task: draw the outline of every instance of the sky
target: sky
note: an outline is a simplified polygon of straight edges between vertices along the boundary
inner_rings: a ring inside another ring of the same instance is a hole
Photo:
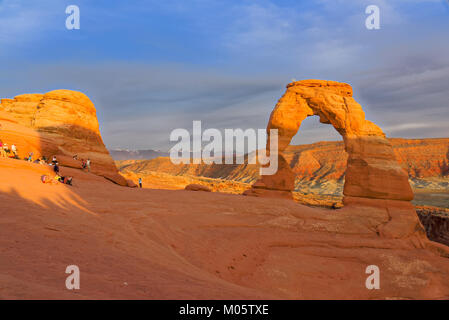
[[[0,0],[0,98],[9,98],[25,93],[42,93],[57,89],[77,90],[86,94],[95,104],[103,139],[109,149],[158,149],[166,151],[170,149],[169,133],[176,128],[191,129],[193,120],[202,120],[203,128],[232,129],[265,128],[272,110],[291,79],[322,79],[346,82],[353,86],[355,99],[362,105],[368,119],[379,125],[389,137],[420,138],[449,137],[449,0],[281,0],[277,1],[187,0],[144,1],[64,0]],[[305,121],[291,143],[299,144],[342,139],[333,127],[319,123],[317,117],[310,117]],[[365,26],[367,5],[377,5],[380,10],[380,30],[368,30]],[[68,5],[77,5],[80,10],[80,30],[68,30],[65,23],[68,16],[65,11]]]

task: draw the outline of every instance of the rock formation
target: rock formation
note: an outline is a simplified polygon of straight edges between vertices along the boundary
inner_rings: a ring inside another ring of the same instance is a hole
[[[409,183],[407,174],[400,166],[395,156],[392,146],[378,126],[367,120],[361,106],[353,98],[351,85],[332,81],[310,80],[292,82],[287,87],[286,92],[277,104],[271,115],[267,128],[268,135],[271,129],[277,129],[279,138],[278,147],[279,170],[274,175],[261,177],[246,194],[251,195],[273,197],[291,197],[291,192],[294,188],[295,176],[282,153],[287,147],[293,137],[298,131],[302,121],[310,116],[318,115],[321,123],[330,124],[338,131],[343,138],[346,151],[348,155],[346,177],[344,188],[344,204],[361,207],[373,207],[386,210],[390,217],[390,222],[383,227],[381,231],[382,235],[390,237],[405,237],[413,233],[420,224],[410,202],[413,198],[413,193]],[[267,149],[269,152],[269,137]]]
[[[283,151],[283,156],[296,176],[295,186],[298,190],[307,192],[307,186],[318,186],[324,183],[338,184],[338,189],[342,189],[347,165],[347,154],[344,150],[344,145],[342,141],[327,141],[301,145],[290,145]],[[397,159],[402,168],[406,170],[410,179],[417,183],[426,183],[427,179],[435,177],[448,178],[449,154],[449,138],[415,139],[389,138]],[[173,164],[168,157],[159,157],[154,159],[140,160],[132,160],[128,159],[116,162],[121,170],[145,176],[145,172],[159,172],[177,176],[194,176],[237,181],[247,183],[254,183],[259,177],[259,166],[245,163],[238,165],[214,164]],[[333,193],[328,190],[320,189],[326,194]]]
[[[203,185],[197,184],[190,184],[185,187],[185,190],[194,191],[198,191],[211,192],[211,189],[208,187]]]
[[[449,209],[441,209],[441,208],[437,210],[433,207],[428,207],[422,206],[417,208],[417,212],[421,222],[425,228],[427,235],[430,240],[444,244],[449,247]]]
[[[19,157],[23,158],[30,152],[34,152],[34,158],[45,156],[49,158],[55,155],[62,166],[81,167],[81,161],[72,159],[75,155],[80,159],[91,159],[91,171],[121,185],[127,185],[126,181],[119,173],[102,140],[94,105],[87,96],[82,93],[68,90],[56,90],[43,94],[26,94],[17,96],[13,99],[2,99],[0,106],[0,121],[2,125],[1,138],[9,144],[15,144],[18,148]]]

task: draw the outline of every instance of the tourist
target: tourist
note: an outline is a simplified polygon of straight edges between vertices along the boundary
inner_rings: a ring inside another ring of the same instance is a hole
[[[86,165],[89,173],[91,170],[91,162],[89,158],[88,158],[86,162]]]
[[[141,187],[142,189],[142,178],[139,177],[138,181],[140,189]]]
[[[53,169],[56,174],[59,174],[59,167],[58,162],[55,162],[54,167]]]
[[[30,152],[28,158],[28,162],[32,162],[32,158],[34,153],[32,152]]]
[[[3,143],[1,139],[0,141],[0,153],[1,157],[7,157],[5,150],[3,148]]]
[[[15,145],[13,143],[11,146],[11,150],[15,158],[17,155],[17,149]]]
[[[57,180],[61,183],[65,184],[70,185],[72,186],[72,182],[73,178],[72,176],[68,176],[68,177],[56,175],[55,178]]]
[[[52,164],[55,165],[57,164],[57,160],[56,156],[53,156],[52,160]]]

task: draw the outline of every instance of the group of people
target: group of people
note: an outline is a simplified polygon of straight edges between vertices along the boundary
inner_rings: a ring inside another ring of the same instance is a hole
[[[59,164],[55,155],[50,163],[47,163],[47,158],[44,156],[33,161],[33,157],[34,153],[30,152],[24,160],[38,164],[44,165],[48,165],[53,166],[53,170],[56,176],[52,179],[47,175],[43,175],[40,180],[44,183],[49,183],[58,182],[63,183],[68,185],[72,185],[73,176],[61,176],[60,172]],[[10,158],[19,159],[17,149],[17,148],[13,143],[10,148],[7,143],[4,143],[0,138],[0,153],[1,157],[8,157]],[[90,159],[88,159],[86,165],[86,161],[83,161],[83,167],[85,170],[86,166],[90,172]]]
[[[73,178],[72,176],[64,176],[60,175],[60,171],[59,164],[55,155],[49,164],[49,165],[53,167],[53,170],[55,174],[55,176],[52,181],[47,175],[42,175],[41,179],[43,183],[49,183],[58,182],[72,186],[72,182]]]
[[[53,156],[51,162],[47,163],[47,157],[43,156],[34,160],[33,161],[34,152],[29,152],[27,157],[24,158],[24,160],[34,163],[44,165],[48,165],[53,166],[53,170],[55,174],[55,178],[50,179],[48,175],[42,175],[41,179],[43,183],[51,183],[55,181],[66,184],[72,185],[73,176],[64,176],[60,175],[60,171],[59,164],[57,160],[56,156]],[[0,157],[4,157],[16,159],[19,159],[17,148],[15,144],[13,144],[10,146],[5,142],[0,139]],[[91,170],[91,161],[89,157],[87,160],[81,159],[82,169],[87,169],[89,173]],[[78,156],[77,155],[73,156],[73,160],[78,160]]]
[[[88,170],[88,172],[90,172],[91,166],[91,162],[89,158],[87,160],[83,159],[81,159],[82,164],[82,168]],[[74,160],[78,160],[78,156],[76,155],[74,155],[73,158]]]
[[[16,146],[17,145],[13,144],[10,146],[5,142],[3,142],[0,138],[0,156],[3,157],[11,158],[15,159],[19,159],[18,151]],[[26,161],[35,163],[46,164],[46,160],[44,156],[42,159],[35,159],[33,162],[33,157],[34,153],[30,152],[27,157],[24,158]]]
[[[52,179],[47,175],[42,175],[41,178],[42,183],[51,183],[49,184],[57,183],[61,183],[66,184],[72,186],[72,181],[73,177],[71,176],[64,177],[66,176],[60,176],[59,174],[56,174],[54,178]]]
[[[44,165],[48,165],[52,166],[55,174],[55,178],[51,179],[46,175],[42,175],[41,179],[43,183],[47,183],[57,181],[65,184],[72,185],[73,176],[61,176],[60,173],[59,163],[58,162],[56,156],[53,156],[51,162],[47,163],[47,157],[43,156],[34,160],[33,159],[34,153],[30,152],[27,157],[24,158],[26,161],[38,164]],[[8,146],[8,144],[0,139],[0,157],[4,157],[16,159],[19,159],[17,148],[15,144]],[[88,157],[88,160],[82,159],[81,160],[82,169],[87,169],[89,173],[91,170],[91,161]],[[79,160],[76,154],[73,158],[75,160]],[[142,182],[139,178],[139,184],[142,188]]]
[[[56,156],[54,156],[49,164],[49,165],[53,166],[53,170],[55,174],[54,180],[58,181],[65,184],[72,185],[72,181],[73,177],[71,176],[61,176],[60,174],[60,170],[59,163],[57,160]],[[82,169],[87,169],[89,173],[91,169],[91,161],[89,157],[87,160],[81,159],[82,163]],[[73,158],[74,160],[78,160],[78,159],[77,155],[74,155]],[[45,183],[44,179],[43,182]]]
[[[0,156],[2,157],[6,157],[18,159],[17,148],[13,143],[11,146],[10,148],[7,143],[4,143],[1,139],[0,142]]]

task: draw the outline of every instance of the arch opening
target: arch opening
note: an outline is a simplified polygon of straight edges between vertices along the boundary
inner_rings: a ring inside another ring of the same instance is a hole
[[[319,116],[308,116],[301,124],[296,134],[292,139],[283,154],[295,176],[294,189],[293,197],[303,203],[310,204],[317,204],[328,207],[340,207],[342,203],[344,179],[347,163],[348,156],[344,148],[343,140],[340,134],[329,124],[324,124],[319,121]]]

